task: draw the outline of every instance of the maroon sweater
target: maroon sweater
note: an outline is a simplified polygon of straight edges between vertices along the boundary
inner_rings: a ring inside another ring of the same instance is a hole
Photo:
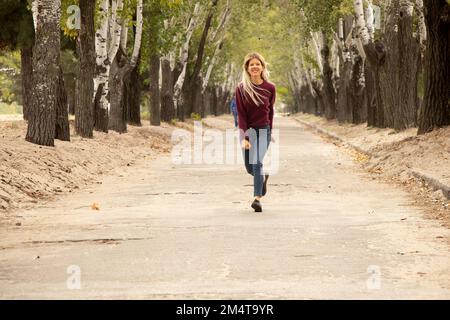
[[[274,110],[274,106],[276,95],[275,85],[264,80],[262,84],[259,85],[255,85],[256,91],[262,95],[263,104],[256,105],[250,97],[244,91],[242,84],[239,84],[236,89],[236,99],[238,115],[238,123],[241,130],[240,136],[241,140],[249,135],[244,133],[251,127],[261,127],[266,125],[270,125],[270,129],[272,129]]]

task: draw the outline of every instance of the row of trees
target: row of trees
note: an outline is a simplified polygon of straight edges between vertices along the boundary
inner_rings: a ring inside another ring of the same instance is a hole
[[[0,50],[20,49],[22,64],[22,85],[24,118],[28,120],[27,140],[37,144],[54,145],[54,138],[70,140],[67,107],[75,114],[75,131],[81,136],[91,138],[94,130],[126,132],[128,125],[141,125],[142,101],[148,97],[151,125],[159,125],[161,121],[184,120],[195,115],[199,117],[228,112],[227,106],[240,75],[243,57],[249,52],[258,51],[267,58],[277,90],[278,101],[287,101],[293,112],[303,111],[320,115],[343,122],[362,123],[378,127],[390,127],[399,130],[415,126],[423,133],[450,123],[449,90],[450,86],[449,39],[450,4],[445,0],[129,0],[3,0],[0,4],[0,19],[4,32],[0,33]],[[62,70],[68,67],[61,64],[60,51],[67,48],[76,54],[77,68],[74,90],[67,90]]]
[[[387,1],[357,0],[323,0],[313,1],[297,0],[289,6],[299,9],[297,18],[301,23],[291,24],[290,33],[296,33],[297,43],[294,48],[293,63],[294,67],[288,74],[290,90],[293,94],[292,108],[294,112],[300,111],[322,115],[329,119],[336,119],[341,122],[361,123],[367,122],[369,126],[393,128],[397,130],[418,126],[418,133],[424,133],[450,124],[450,4],[445,0],[391,0]]]
[[[127,131],[127,124],[140,125],[142,86],[148,91],[150,99],[150,119],[152,125],[159,125],[161,121],[182,120],[193,115],[220,114],[227,111],[226,104],[237,81],[236,66],[232,63],[219,63],[232,8],[232,1],[204,0],[195,1],[149,0],[55,0],[13,1],[7,0],[0,9],[1,13],[11,23],[5,24],[8,34],[1,37],[2,48],[21,49],[24,118],[28,120],[27,141],[42,145],[54,146],[54,139],[70,140],[69,129],[67,99],[60,59],[60,49],[72,41],[78,61],[78,68],[74,98],[75,127],[76,133],[83,137],[93,138],[93,130],[106,132],[113,130],[122,133]],[[14,18],[21,20],[20,27],[14,24]]]

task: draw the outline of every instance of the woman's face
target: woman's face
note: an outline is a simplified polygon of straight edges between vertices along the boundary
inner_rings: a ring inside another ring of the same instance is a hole
[[[262,70],[263,72],[263,67],[259,59],[254,58],[249,61],[247,70],[250,76],[253,77],[261,76]]]

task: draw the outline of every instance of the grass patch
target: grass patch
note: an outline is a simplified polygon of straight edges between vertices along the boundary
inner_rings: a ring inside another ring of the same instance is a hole
[[[191,113],[190,118],[191,118],[195,121],[201,121],[201,119],[202,119],[200,114],[196,113]]]
[[[22,106],[17,104],[14,102],[11,104],[0,102],[0,114],[4,115],[9,114],[7,115],[14,114],[22,114]]]

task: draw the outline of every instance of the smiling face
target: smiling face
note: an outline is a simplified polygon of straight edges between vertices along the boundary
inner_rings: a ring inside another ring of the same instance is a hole
[[[261,74],[264,68],[260,60],[256,58],[254,58],[250,60],[248,64],[247,71],[252,78],[261,78]]]

